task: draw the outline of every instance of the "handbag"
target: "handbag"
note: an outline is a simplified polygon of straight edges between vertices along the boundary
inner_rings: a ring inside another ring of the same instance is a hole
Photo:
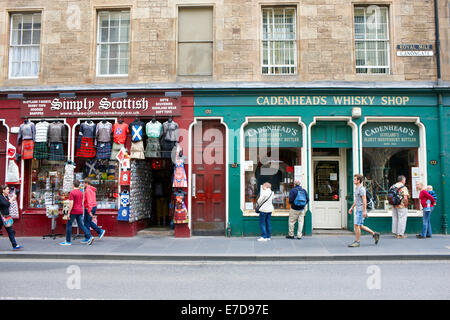
[[[12,226],[13,224],[13,218],[10,216],[2,216],[3,223],[6,229],[7,228],[8,228]]]
[[[260,213],[259,209],[272,197],[273,193],[273,191],[270,196],[267,198],[265,200],[261,205],[258,205],[258,203],[256,203],[255,210],[256,213]]]

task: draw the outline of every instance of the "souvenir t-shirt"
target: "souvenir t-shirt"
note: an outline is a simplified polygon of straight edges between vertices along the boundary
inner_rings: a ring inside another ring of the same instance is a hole
[[[69,200],[72,200],[73,202],[73,206],[71,211],[70,214],[79,215],[83,214],[83,192],[78,189],[75,189],[71,191],[69,195]]]
[[[128,124],[124,123],[120,124],[119,123],[115,123],[113,126],[114,142],[121,145],[125,144],[126,139],[129,132],[129,128]]]

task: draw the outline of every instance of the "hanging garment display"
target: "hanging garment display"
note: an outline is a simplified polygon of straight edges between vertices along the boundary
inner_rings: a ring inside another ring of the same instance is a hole
[[[147,141],[147,144],[145,152],[145,157],[150,158],[157,158],[161,157],[161,147],[160,143],[159,138],[153,138],[149,137]]]
[[[131,134],[132,138],[131,139],[132,142],[138,142],[143,140],[144,134],[144,126],[145,126],[144,122],[140,121],[139,119],[135,119],[131,124],[130,122]]]
[[[176,188],[182,188],[187,187],[187,179],[184,166],[184,157],[182,156],[177,155],[174,172],[173,181],[173,187]]]
[[[22,159],[26,160],[27,159],[33,159],[34,151],[34,141],[30,139],[31,140],[23,140],[22,145]]]
[[[129,132],[129,126],[121,120],[119,120],[119,122],[114,124],[113,127],[113,131],[114,143],[121,145],[124,145],[126,141],[127,135]]]
[[[36,135],[36,128],[34,123],[29,120],[25,120],[27,121],[20,125],[17,140],[17,145],[19,146],[22,140],[30,140],[35,141]]]
[[[48,157],[48,129],[50,124],[46,121],[40,121],[42,122],[38,122],[35,126],[36,130],[36,134],[34,150],[34,156],[33,154],[34,159],[47,159]]]
[[[120,195],[120,206],[123,207],[128,207],[130,203],[130,193],[126,190],[124,190]]]
[[[99,142],[99,141],[97,142],[96,159],[110,159],[111,157],[111,143],[109,142]]]
[[[113,160],[117,161],[117,155],[119,154],[121,150],[124,146],[123,144],[118,144],[114,142],[112,146],[111,154],[110,156],[110,160]]]
[[[151,121],[146,124],[146,133],[148,138],[160,138],[162,134],[162,124],[154,119],[151,120]]]
[[[88,158],[94,158],[96,154],[96,149],[94,145],[94,139],[92,138],[86,137],[82,137],[81,142],[80,148],[77,151],[76,155],[77,157]]]
[[[74,171],[76,166],[72,162],[68,162],[67,164],[66,162],[63,180],[63,192],[65,192],[67,193],[71,191],[73,187],[74,177]]]
[[[102,120],[101,122],[97,124],[96,129],[96,136],[97,142],[101,142],[110,143],[111,141],[112,127],[113,127],[111,123],[105,120]]]
[[[14,159],[9,159],[8,162],[8,166],[6,175],[5,179],[5,183],[10,184],[18,184],[20,183],[20,179],[19,168],[17,164]]]
[[[62,161],[66,160],[65,157],[64,151],[64,147],[63,143],[51,142],[49,146],[49,153],[48,160],[58,161]]]
[[[55,121],[49,124],[48,131],[48,137],[49,145],[48,160],[59,161],[64,161],[65,159],[64,144],[67,140],[67,132],[66,127],[61,121]]]
[[[17,200],[12,200],[14,201],[10,201],[9,213],[12,218],[14,219],[18,219],[19,217],[19,209],[18,205]],[[15,189],[13,188],[11,188],[11,190],[9,194],[8,193],[8,197],[10,200],[15,193]]]
[[[80,126],[79,134],[84,137],[89,138],[93,138],[93,140],[96,136],[96,125],[93,121],[89,120],[88,120],[83,123]]]
[[[183,203],[183,199],[181,196],[177,196],[176,199],[174,210],[174,214],[173,221],[174,224],[184,224],[189,222],[188,217],[188,213],[184,201]]]
[[[170,117],[169,120],[163,123],[162,131],[161,146],[161,157],[166,158],[170,158],[172,152],[176,146],[178,142],[179,136],[178,123],[174,122]]]
[[[145,159],[144,148],[144,146],[143,141],[139,141],[137,142],[132,142],[131,144],[130,153],[131,151],[130,157],[133,159]]]

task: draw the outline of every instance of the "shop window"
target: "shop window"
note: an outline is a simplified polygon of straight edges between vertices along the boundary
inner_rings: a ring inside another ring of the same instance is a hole
[[[261,185],[268,181],[271,184],[274,195],[273,203],[275,210],[286,210],[290,209],[289,198],[289,192],[294,186],[294,181],[296,178],[300,179],[301,153],[301,129],[299,125],[295,123],[251,123],[246,126],[245,131],[245,161],[244,165],[245,177],[245,210],[253,210],[261,189]]]
[[[390,211],[391,207],[387,200],[387,193],[390,187],[397,182],[398,176],[402,175],[406,177],[406,186],[410,195],[408,207],[410,209],[420,210],[420,206],[415,189],[415,183],[413,180],[414,173],[418,171],[420,166],[418,154],[419,146],[419,131],[416,125],[412,123],[369,123],[363,127],[363,167],[364,183],[368,191],[371,192],[376,200],[376,209],[386,211]]]
[[[110,160],[110,153],[112,140],[109,142],[99,141],[95,138],[92,138],[92,142],[95,151],[93,154],[85,151],[80,150],[82,142],[80,132],[80,125],[75,129],[76,144],[75,148],[74,161],[76,165],[75,172],[75,178],[83,182],[85,178],[90,178],[93,185],[97,190],[96,197],[97,205],[97,209],[118,209],[117,205],[117,201],[119,169],[119,162],[115,160]],[[85,123],[90,123],[95,129],[100,122],[113,124],[113,122],[105,120],[99,121],[90,120]],[[91,143],[86,140],[83,142],[88,145]],[[98,154],[99,150],[103,150],[101,154]],[[105,153],[105,149],[110,151]],[[112,135],[109,137],[112,139]],[[80,156],[84,155],[88,157]]]
[[[62,209],[62,200],[66,197],[62,191],[63,187],[64,167],[65,161],[55,161],[43,159],[33,159],[31,162],[31,193],[29,207],[32,208],[45,208],[49,205],[57,205]]]

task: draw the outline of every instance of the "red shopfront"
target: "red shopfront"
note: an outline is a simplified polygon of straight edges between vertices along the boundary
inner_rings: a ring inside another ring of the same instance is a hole
[[[121,186],[119,182],[121,169],[119,162],[111,159],[102,160],[80,157],[80,128],[84,122],[92,122],[97,125],[101,122],[117,123],[122,122],[129,125],[138,120],[146,124],[153,120],[162,124],[170,120],[177,124],[179,129],[178,147],[182,150],[185,158],[189,157],[188,138],[189,127],[193,121],[193,94],[183,91],[179,97],[167,97],[164,92],[129,92],[116,98],[113,92],[75,92],[72,98],[62,98],[60,93],[25,94],[24,100],[0,100],[0,109],[4,118],[0,117],[0,137],[3,141],[8,140],[21,154],[21,145],[17,145],[19,126],[27,120],[37,124],[41,122],[61,122],[67,134],[62,147],[64,151],[64,159],[21,159],[18,163],[22,184],[14,186],[21,191],[18,198],[19,212],[19,219],[15,219],[14,226],[17,236],[42,236],[50,233],[65,234],[65,223],[62,219],[62,199],[61,187],[66,163],[71,160],[75,165],[74,177],[81,180],[86,177],[90,178],[97,189],[97,224],[107,231],[107,236],[134,236],[141,229],[162,223],[168,226],[170,221],[167,215],[172,189],[170,183],[173,176],[173,164],[171,158],[160,156],[142,159],[131,159],[131,187]],[[129,221],[118,221],[118,214],[121,204],[121,194],[128,192],[130,196],[130,206],[134,203],[134,209],[130,211]],[[0,166],[0,183],[4,184],[7,167],[6,144],[0,144],[1,159]],[[52,219],[49,218],[47,208],[49,197],[60,213],[56,219],[56,228],[51,231]],[[124,146],[130,154],[133,133],[130,127]],[[142,184],[140,175],[148,177],[148,170],[153,177]],[[146,204],[146,208],[139,208],[146,213],[137,213],[140,203]],[[164,192],[155,199],[155,188]],[[146,147],[146,136],[145,131],[142,136]],[[158,181],[164,181],[164,186],[158,185]],[[184,171],[188,172],[188,166],[186,162]],[[185,196],[186,208],[189,200]],[[190,234],[184,231],[181,236]],[[143,186],[148,189],[136,189]],[[163,217],[159,216],[162,209]],[[160,196],[167,202],[161,201]]]

